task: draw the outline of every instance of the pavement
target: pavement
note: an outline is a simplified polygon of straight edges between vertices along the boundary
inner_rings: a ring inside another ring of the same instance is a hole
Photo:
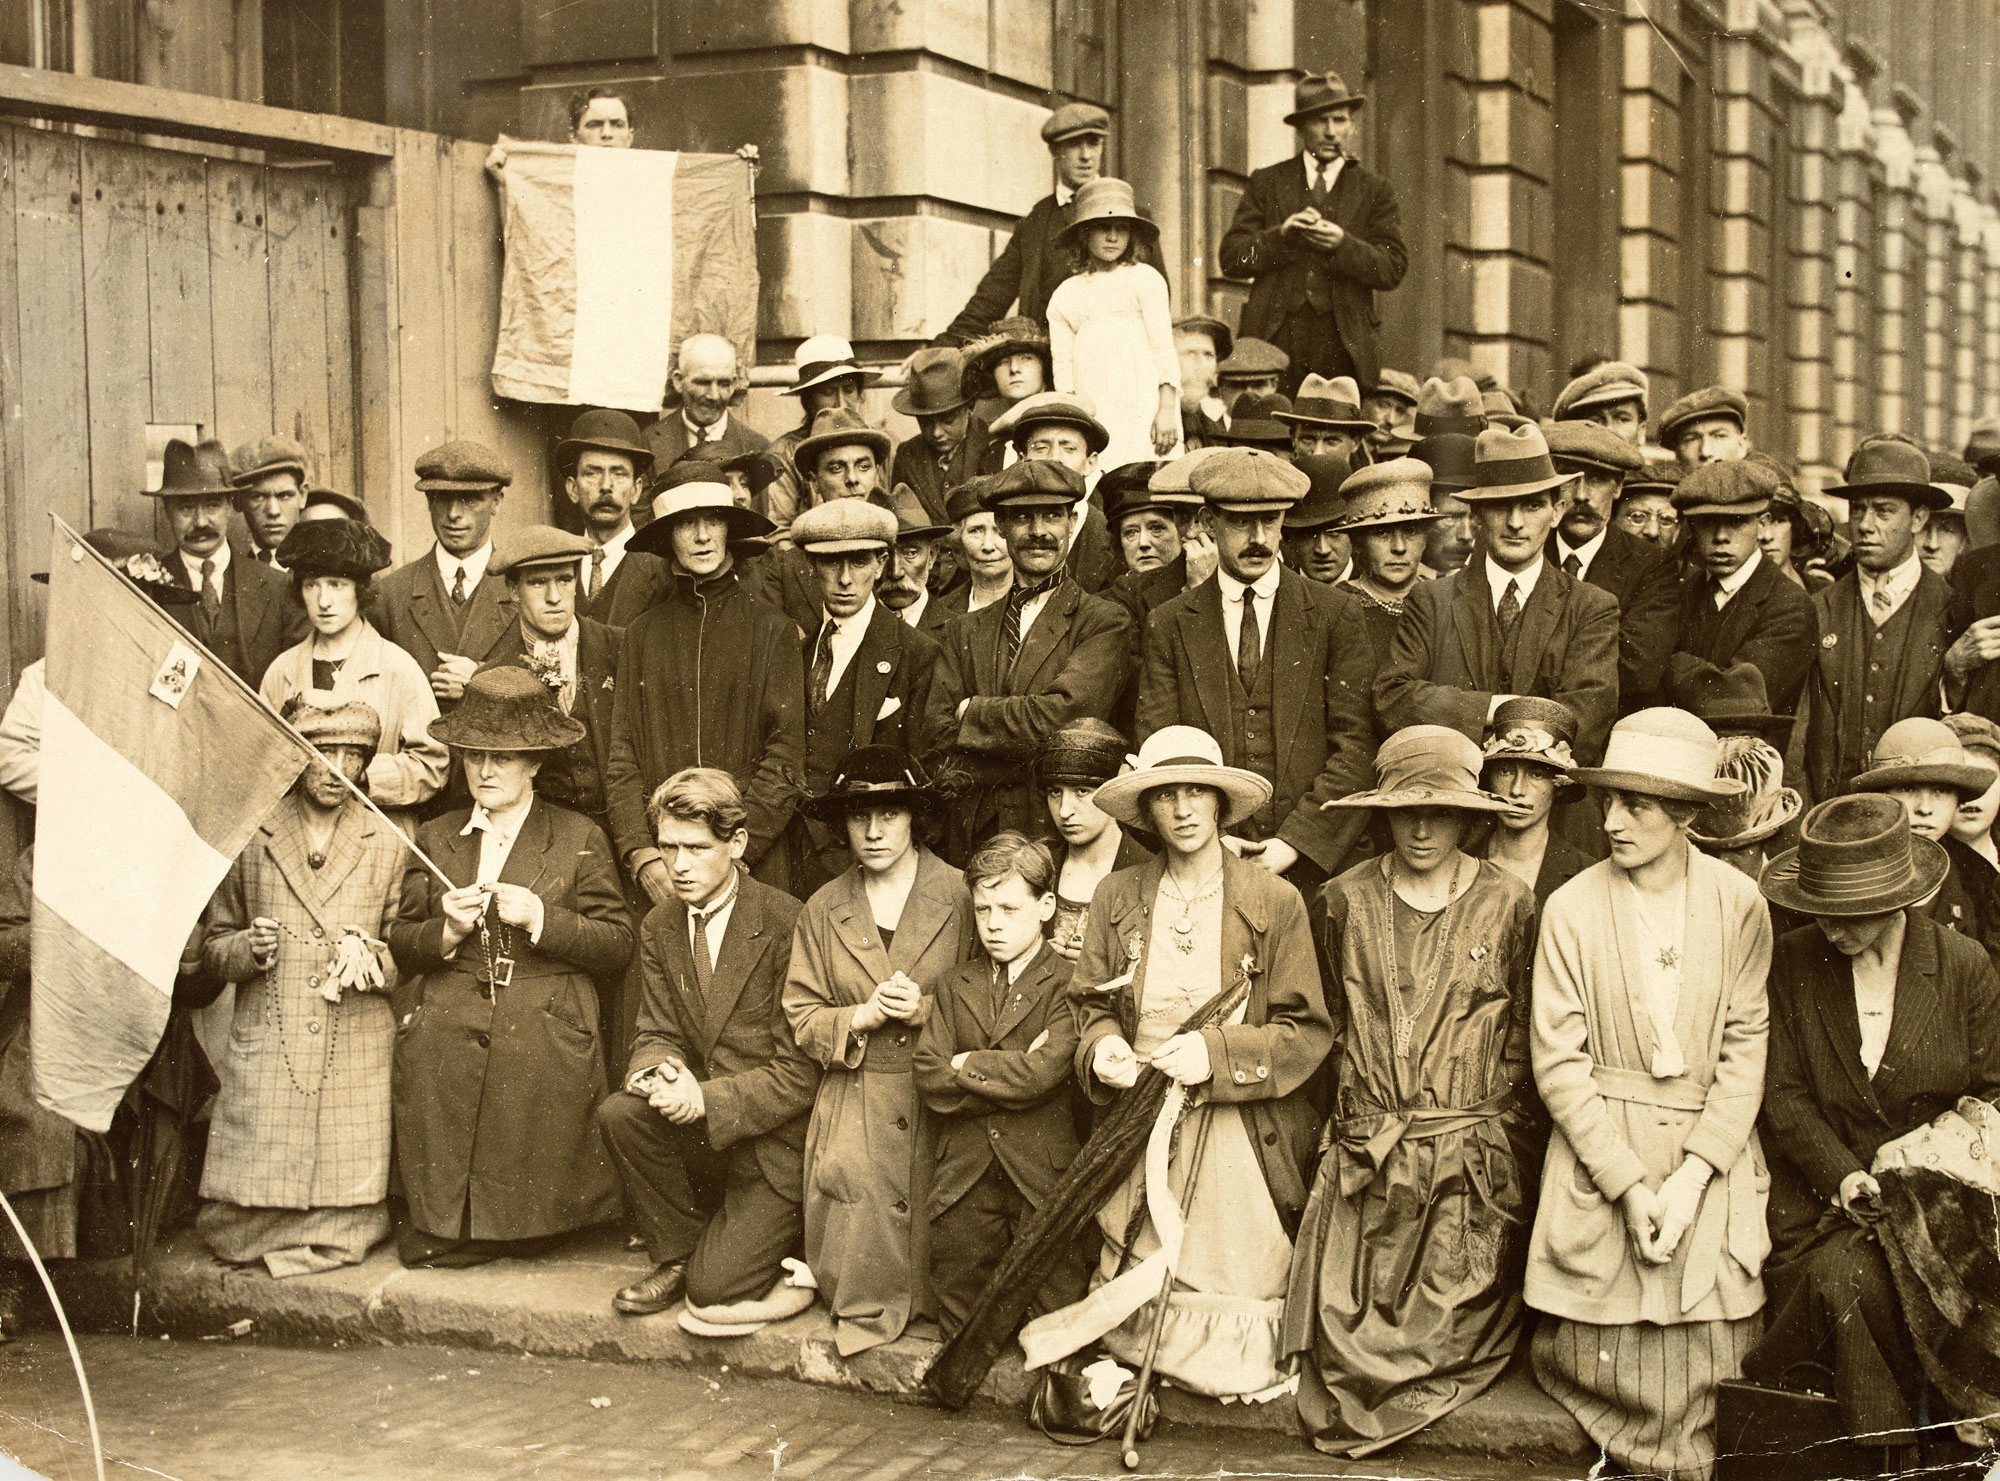
[[[822,1306],[744,1338],[706,1339],[682,1332],[672,1311],[649,1317],[624,1317],[610,1310],[610,1294],[649,1266],[610,1229],[593,1230],[533,1261],[501,1261],[467,1270],[405,1269],[387,1244],[358,1267],[276,1281],[258,1268],[229,1267],[214,1260],[192,1230],[183,1229],[163,1243],[149,1262],[139,1313],[139,1331],[185,1338],[215,1337],[243,1320],[259,1341],[346,1346],[416,1345],[605,1362],[670,1364],[699,1372],[788,1379],[843,1390],[913,1398],[939,1343],[912,1335],[845,1360],[835,1350],[832,1325]],[[1489,1391],[1414,1437],[1398,1450],[1534,1462],[1569,1462],[1596,1454],[1574,1421],[1536,1386],[1526,1367],[1525,1348],[1513,1368]],[[1168,1426],[1193,1430],[1265,1431],[1259,1453],[1307,1453],[1289,1400],[1260,1405],[1225,1404],[1166,1388],[1161,1407]],[[61,1283],[73,1324],[88,1330],[126,1332],[132,1327],[132,1293],[126,1262],[68,1262]],[[1031,1385],[1016,1347],[995,1364],[974,1408],[1006,1410],[1017,1434]]]

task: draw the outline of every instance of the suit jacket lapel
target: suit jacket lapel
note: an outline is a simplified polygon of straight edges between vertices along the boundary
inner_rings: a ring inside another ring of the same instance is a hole
[[[421,576],[412,586],[409,600],[412,620],[438,653],[455,653],[460,640],[452,616],[448,595],[441,581],[434,549],[425,555]]]
[[[1482,686],[1495,687],[1497,660],[1497,631],[1491,605],[1491,595],[1485,578],[1483,554],[1476,550],[1471,560],[1457,574],[1453,599],[1454,638],[1459,648],[1463,673]]]
[[[469,598],[461,652],[481,663],[510,624],[518,630],[516,603],[506,589],[502,578],[493,574],[490,568]]]
[[[1901,666],[1899,689],[1894,715],[1918,714],[1927,697],[1933,697],[1937,682],[1936,663],[1924,661],[1930,658],[1941,659],[1943,648],[1942,633],[1948,590],[1944,582],[1929,571],[1924,570],[1909,601],[1909,619],[1905,633],[1905,660]]]
[[[498,882],[520,885],[537,894],[545,880],[558,878],[547,856],[551,848],[553,832],[549,805],[538,800],[531,805],[500,874]]]
[[[1721,611],[1716,654],[1732,656],[1755,626],[1768,591],[1770,578],[1782,579],[1769,561],[1765,560]],[[1709,588],[1708,601],[1713,601],[1713,588]]]
[[[1918,929],[1918,916],[1912,910],[1898,969],[1892,1020],[1883,1056],[1872,1083],[1878,1101],[1891,1099],[1891,1087],[1905,1069],[1924,1058],[1924,1048],[1941,1009],[1937,978],[1940,964],[1935,937],[1936,928],[1925,922],[1929,929]]]
[[[263,619],[272,594],[267,584],[254,578],[246,579],[238,567],[246,563],[255,564],[248,558],[233,558],[225,578],[228,598],[235,603],[238,637],[247,657],[253,646],[252,639]]]
[[[752,973],[769,944],[763,911],[741,893],[748,875],[739,869],[737,904],[731,910],[721,951],[713,965],[705,997],[699,1041],[703,1057],[707,1059],[725,1028]],[[686,917],[683,911],[682,934],[686,938]]]
[[[1051,593],[1025,635],[1012,673],[1007,676],[1008,694],[1033,693],[1035,676],[1069,630],[1071,619],[1081,596],[1081,588],[1071,579],[1065,578]]]
[[[1212,578],[1198,590],[1191,608],[1177,612],[1175,618],[1183,633],[1198,696],[1212,734],[1226,739],[1232,731],[1230,680],[1232,661],[1228,654],[1220,582]]]
[[[831,923],[846,949],[860,962],[868,979],[876,983],[886,981],[893,971],[879,929],[875,926],[859,870],[846,874],[841,897],[831,910]],[[910,903],[914,905],[920,880],[913,886]],[[909,913],[906,906],[905,924]]]
[[[1553,637],[1566,597],[1574,584],[1572,579],[1555,566],[1545,561],[1541,575],[1523,607],[1514,674],[1511,681],[1524,693],[1532,691],[1534,677],[1540,670],[1540,659]]]
[[[918,855],[918,873],[895,930],[890,962],[892,969],[916,963],[951,918],[953,901],[949,883],[958,875],[926,849]]]
[[[1000,1012],[988,1031],[988,1042],[996,1046],[1033,1011],[1043,994],[1043,987],[1052,973],[1050,959],[1055,953],[1044,943],[1036,948],[1036,956],[1002,994]]]
[[[296,896],[323,930],[331,932],[337,929],[323,912],[325,898],[308,861],[308,848],[298,802],[288,796],[260,830],[265,851]]]
[[[871,744],[877,716],[886,699],[896,657],[900,650],[899,638],[894,628],[900,625],[900,619],[877,601],[868,626],[849,666],[855,685],[853,740],[856,746]]]
[[[1862,1103],[1881,1114],[1874,1090],[1861,1060],[1858,1018],[1854,1000],[1851,960],[1823,941],[1814,947],[1821,964],[1812,984],[1813,1005],[1836,1059],[1848,1077]],[[1903,971],[1899,966],[1899,990]],[[1914,933],[1914,920],[1907,931]]]

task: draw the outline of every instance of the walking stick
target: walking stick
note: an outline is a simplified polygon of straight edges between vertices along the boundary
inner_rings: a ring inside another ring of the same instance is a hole
[[[1137,1432],[1162,1339],[1169,1301],[1176,1275],[1176,1261],[1169,1263],[1164,1276],[1158,1307],[1145,1350],[1132,1404],[1128,1412],[1122,1438],[1122,1463],[1128,1471],[1137,1469],[1140,1462]],[[1212,1115],[1202,1119],[1188,1166],[1187,1188],[1188,1208],[1192,1210],[1194,1190],[1213,1119]]]

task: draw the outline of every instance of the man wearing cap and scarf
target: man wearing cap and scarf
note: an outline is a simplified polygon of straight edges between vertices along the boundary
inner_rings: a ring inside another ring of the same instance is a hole
[[[489,578],[494,549],[490,529],[512,475],[498,455],[477,441],[455,439],[425,453],[415,463],[416,487],[425,494],[436,543],[432,550],[394,571],[375,585],[382,633],[410,653],[429,679],[441,709],[448,712],[462,695],[464,684],[490,656],[518,616],[502,582]]]
[[[1689,471],[1673,493],[1674,508],[1692,526],[1687,552],[1700,574],[1683,584],[1679,634],[1667,667],[1667,685],[1680,688],[1698,674],[1724,670],[1739,661],[1752,662],[1764,675],[1767,696],[1775,711],[1795,714],[1820,641],[1819,620],[1811,597],[1763,557],[1758,541],[1762,517],[1777,495],[1777,474],[1760,464],[1737,461],[1704,464]]]
[[[1079,393],[1047,392],[1025,398],[992,423],[993,435],[1010,441],[1022,459],[1046,459],[1058,462],[1078,475],[1086,495],[1095,486],[1099,455],[1109,443],[1109,433],[1097,419],[1089,398]],[[1080,499],[1079,508],[1069,527],[1066,565],[1069,575],[1086,593],[1101,593],[1118,574],[1120,562],[1097,502]]]
[[[722,335],[704,332],[687,335],[678,346],[669,379],[670,405],[646,430],[644,438],[651,468],[663,470],[690,453],[718,463],[765,450],[769,440],[731,414],[747,387],[735,345]]]
[[[1922,565],[1917,542],[1933,512],[1950,499],[1930,481],[1928,460],[1920,448],[1897,438],[1864,439],[1848,460],[1845,485],[1825,491],[1848,500],[1854,569],[1812,597],[1821,636],[1812,670],[1805,758],[1809,795],[1819,800],[1840,794],[1864,767],[1879,735],[1893,723],[1912,716],[1935,717],[1940,707],[1939,675],[1949,640],[1945,625],[1948,594],[1945,582]]]
[[[1531,422],[1517,429],[1489,428],[1476,438],[1472,484],[1459,494],[1472,507],[1479,543],[1464,568],[1412,588],[1384,670],[1375,680],[1375,702],[1381,725],[1388,731],[1419,723],[1447,724],[1477,742],[1498,705],[1511,694],[1560,700],[1578,716],[1578,759],[1592,762],[1600,754],[1618,706],[1618,607],[1613,596],[1568,575],[1547,558],[1547,545],[1573,478],[1556,472],[1540,429]]]
[[[1084,715],[1105,720],[1114,711],[1132,677],[1130,615],[1114,602],[1090,595],[1068,576],[1063,560],[1077,503],[1084,497],[1083,475],[1061,461],[1030,455],[987,481],[981,500],[997,521],[1015,572],[1009,595],[951,624],[943,635],[944,653],[931,689],[930,730],[947,763],[967,772],[971,785],[952,810],[948,848],[962,860],[972,847],[1003,828],[1039,837],[1048,831],[1046,809],[1033,782],[1033,760],[1048,733]]]
[[[1351,93],[1337,73],[1307,76],[1296,85],[1294,109],[1284,120],[1298,132],[1301,155],[1254,172],[1217,251],[1223,273],[1254,282],[1239,325],[1243,335],[1263,338],[1289,354],[1291,364],[1280,389],[1292,395],[1309,371],[1328,377],[1350,376],[1360,385],[1375,385],[1381,366],[1374,293],[1394,290],[1408,267],[1394,190],[1351,157],[1357,112],[1365,98]]]
[[[236,490],[235,506],[244,519],[253,543],[247,553],[261,564],[276,567],[275,552],[302,513],[305,502],[306,459],[303,447],[293,439],[273,434],[254,443],[246,443],[236,449],[231,460],[231,481]]]
[[[1709,386],[1687,393],[1671,405],[1661,419],[1658,442],[1674,452],[1679,462],[1689,469],[1706,463],[1743,460],[1752,449],[1747,433],[1747,400],[1741,393],[1719,386]]]
[[[1555,423],[1576,422],[1599,425],[1636,450],[1644,447],[1649,413],[1650,382],[1644,371],[1626,362],[1606,361],[1572,378],[1557,395],[1550,417]]]
[[[589,547],[573,602],[577,615],[619,630],[663,598],[669,584],[665,563],[652,555],[632,553],[628,545],[636,527],[633,517],[655,464],[650,439],[642,442],[636,422],[622,411],[593,409],[579,416],[555,452],[564,473],[564,492],[582,515]]]
[[[779,394],[798,398],[802,408],[802,423],[771,442],[765,450],[775,471],[759,510],[777,526],[779,548],[788,544],[787,532],[792,517],[815,502],[810,491],[811,477],[800,469],[797,458],[802,444],[814,434],[823,413],[838,410],[856,426],[866,426],[863,414],[863,391],[880,377],[860,366],[850,342],[836,335],[815,335],[802,342],[795,353],[795,384]],[[886,462],[888,453],[886,434],[879,461]]]
[[[962,346],[986,332],[1017,303],[1020,316],[1046,326],[1048,302],[1056,287],[1072,273],[1058,242],[1076,191],[1101,173],[1110,122],[1107,111],[1091,103],[1071,102],[1055,110],[1043,123],[1040,135],[1050,151],[1056,178],[1055,188],[1014,224],[1006,246],[989,267],[963,309],[935,339],[934,344]],[[1138,259],[1165,273],[1157,242],[1139,242]]]
[[[1366,621],[1358,598],[1290,571],[1279,561],[1283,514],[1307,495],[1311,480],[1280,457],[1254,449],[1229,449],[1204,460],[1188,475],[1193,490],[1205,499],[1220,561],[1215,577],[1153,611],[1145,633],[1136,715],[1137,739],[1179,724],[1209,732],[1221,744],[1226,764],[1257,773],[1273,785],[1270,800],[1234,826],[1238,854],[1308,892],[1338,871],[1361,829],[1361,814],[1323,811],[1324,803],[1363,789],[1372,778],[1374,727],[1369,693],[1371,649],[1354,638]]]
[[[647,817],[647,801],[660,783],[687,766],[718,767],[735,777],[747,807],[745,862],[759,879],[780,889],[789,882],[789,860],[782,839],[791,818],[805,749],[803,702],[805,678],[797,628],[783,613],[752,596],[740,583],[737,559],[740,543],[772,534],[771,520],[736,504],[728,485],[700,479],[701,465],[682,464],[695,474],[654,498],[654,520],[633,537],[633,547],[667,559],[673,581],[667,598],[628,627],[615,683],[606,790],[612,840],[628,873],[657,905],[671,897],[671,881]]]
[[[307,636],[309,626],[303,606],[294,598],[285,575],[252,559],[237,559],[226,539],[227,519],[235,492],[224,447],[211,439],[194,446],[175,438],[166,444],[162,487],[142,492],[163,500],[177,550],[162,562],[172,582],[195,593],[198,601],[171,614],[209,651],[254,687],[275,657]]]
[[[1557,471],[1577,476],[1547,552],[1560,569],[1611,594],[1620,602],[1619,714],[1653,705],[1675,644],[1680,607],[1680,566],[1671,556],[1611,523],[1622,480],[1645,467],[1639,448],[1608,426],[1579,418],[1545,423],[1544,431]]]
[[[975,413],[965,387],[965,363],[962,351],[951,347],[931,347],[916,352],[910,359],[907,385],[892,398],[893,409],[918,421],[919,434],[897,445],[890,466],[890,484],[909,486],[932,523],[945,519],[948,491],[981,472],[988,463],[990,438],[987,426]]]

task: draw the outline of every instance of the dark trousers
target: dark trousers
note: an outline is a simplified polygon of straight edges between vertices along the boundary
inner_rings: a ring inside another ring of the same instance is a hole
[[[996,1157],[966,1194],[931,1221],[931,1283],[943,1331],[948,1339],[960,1330],[982,1291],[1033,1209]],[[1040,1315],[1081,1299],[1087,1292],[1087,1258],[1080,1240],[1063,1252],[1046,1279],[1029,1314]]]
[[[1309,371],[1330,379],[1341,376],[1356,376],[1357,372],[1338,331],[1331,311],[1320,312],[1305,303],[1287,313],[1272,337],[1272,342],[1290,357],[1290,363],[1280,380],[1280,391],[1289,398],[1297,396],[1299,386]]]
[[[760,1167],[751,1141],[721,1152],[708,1145],[705,1123],[678,1127],[640,1097],[619,1090],[598,1105],[597,1120],[622,1183],[626,1204],[655,1263],[686,1262],[686,1298],[691,1305],[709,1306],[761,1298],[782,1275],[781,1260],[798,1253],[803,1243],[803,1206],[771,1186]]]

